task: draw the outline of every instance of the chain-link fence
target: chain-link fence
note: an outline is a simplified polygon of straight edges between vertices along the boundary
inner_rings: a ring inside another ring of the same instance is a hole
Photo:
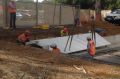
[[[17,28],[22,27],[30,27],[43,24],[54,25],[72,24],[73,24],[74,20],[73,11],[74,11],[72,7],[67,5],[54,4],[48,3],[38,3],[29,1],[25,2],[27,1],[16,1],[16,8],[17,10],[16,15],[17,21],[16,19],[16,24]],[[1,16],[0,20],[0,24],[2,25],[1,23],[5,23],[3,22],[3,18]],[[6,23],[9,23],[9,16],[8,14],[7,17],[8,18],[7,20],[8,22]],[[0,12],[1,14],[3,13],[3,9],[1,9]],[[0,1],[0,5],[2,5],[2,1]],[[5,6],[5,7],[9,7],[7,6],[9,5]],[[7,24],[8,26],[10,25],[8,24]],[[7,10],[6,12],[8,12]],[[2,15],[0,15],[2,16],[4,15]]]
[[[17,3],[16,1],[16,9],[17,7],[16,18],[17,18],[16,23],[17,27],[30,27],[35,25],[36,21],[36,3],[30,2],[22,2],[18,1]]]
[[[26,2],[17,2],[17,25],[20,26],[32,26],[36,25],[36,21],[38,22],[37,24],[39,25],[43,24],[56,25],[72,24],[73,24],[74,20],[74,12],[72,12],[76,10],[73,10],[74,8],[70,6],[57,4],[43,3],[38,3],[37,9],[36,7],[36,3]],[[20,15],[21,13],[21,17]],[[39,13],[36,13],[37,12]]]

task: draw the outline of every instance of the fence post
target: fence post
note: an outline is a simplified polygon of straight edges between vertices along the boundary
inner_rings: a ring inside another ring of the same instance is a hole
[[[38,0],[36,2],[36,26],[38,26]]]
[[[60,10],[59,19],[59,25],[61,25],[62,15],[62,7],[60,3],[60,5],[59,12]]]
[[[3,28],[7,28],[9,25],[8,12],[8,7],[7,9],[9,0],[3,0],[2,5],[3,3]]]

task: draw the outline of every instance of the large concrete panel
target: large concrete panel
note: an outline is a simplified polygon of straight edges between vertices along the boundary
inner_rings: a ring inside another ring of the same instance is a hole
[[[62,53],[67,53],[65,54],[69,53],[76,52],[84,50],[88,49],[87,48],[87,42],[86,38],[92,34],[88,33],[86,34],[84,34],[74,35],[73,38],[70,50],[69,51],[70,40],[66,49],[66,51],[64,51],[68,38],[68,36],[62,37],[52,38],[48,39],[34,40],[29,42],[28,44],[35,44],[44,48],[45,49],[51,50],[50,47],[50,45],[55,44],[58,46],[58,49],[59,47]],[[108,45],[111,44],[102,37],[96,33],[96,47],[99,47]]]

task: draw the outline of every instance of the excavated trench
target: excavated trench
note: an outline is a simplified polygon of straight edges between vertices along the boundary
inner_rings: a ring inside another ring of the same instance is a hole
[[[60,36],[60,32],[61,28],[54,28],[47,30],[38,29],[26,28],[20,28],[22,29],[8,30],[0,29],[0,40],[8,41],[10,42],[14,42],[15,44],[18,35],[23,32],[27,29],[31,31],[32,35],[32,40],[39,39],[47,38],[56,37]],[[115,34],[120,34],[120,27],[118,26],[114,26],[114,25],[103,22],[99,22],[101,23],[96,23],[96,27],[98,28],[102,28],[106,30],[106,36],[117,35]],[[119,46],[117,47],[109,48],[102,50],[97,53],[97,55],[101,55],[114,52],[118,52],[119,50]],[[83,25],[85,26],[80,29],[80,27],[78,31],[78,28],[76,28],[77,32],[76,30],[75,34],[80,33],[84,31],[85,33],[88,32],[88,31],[90,28],[91,23],[86,23]],[[109,40],[109,38],[108,39],[107,37],[108,41],[112,42],[113,41],[118,41],[113,39],[116,38],[120,38],[118,37],[114,36],[116,37],[110,38],[111,39],[113,40]],[[118,43],[120,42],[116,42],[116,44]],[[118,55],[117,55],[118,57],[120,56]],[[76,55],[75,53],[74,55]]]

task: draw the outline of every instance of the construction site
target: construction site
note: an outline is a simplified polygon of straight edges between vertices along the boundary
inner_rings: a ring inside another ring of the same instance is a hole
[[[85,10],[81,9],[79,5],[74,6],[68,5],[57,4],[53,4],[46,2],[40,3],[36,0],[38,2],[24,2],[17,0],[16,1],[17,12],[16,15],[16,28],[11,30],[9,20],[10,22],[10,16],[8,13],[7,8],[9,4],[8,4],[10,0],[0,0],[0,79],[120,79],[120,26],[101,20],[94,20],[94,18],[90,18],[94,15],[95,11],[93,10]],[[31,36],[30,41],[25,44],[26,45],[20,44],[19,44],[15,41],[17,40],[19,35],[25,31],[25,30],[29,30],[31,32]],[[95,56],[91,59],[91,58],[88,53],[87,48],[87,37],[91,37],[95,42],[96,50]],[[69,32],[69,34],[65,36],[61,36],[61,31],[64,27],[64,26],[68,28]],[[60,49],[60,53],[56,53],[52,51],[51,46],[52,44],[56,44],[59,49]],[[79,16],[80,22],[78,27],[75,19],[78,19]]]

